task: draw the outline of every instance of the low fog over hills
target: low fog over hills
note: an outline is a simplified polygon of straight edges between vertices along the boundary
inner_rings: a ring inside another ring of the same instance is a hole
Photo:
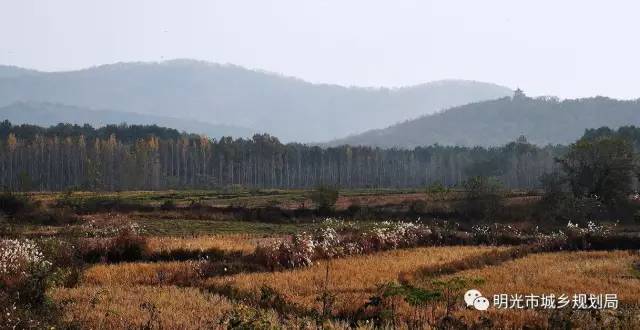
[[[313,84],[297,79],[230,65],[221,65],[189,60],[175,60],[159,63],[124,63],[105,65],[77,71],[45,73],[11,67],[0,67],[0,107],[22,101],[55,103],[88,108],[149,114],[250,128],[254,131],[270,133],[285,141],[326,141],[376,128],[380,128],[454,106],[511,95],[511,89],[493,84],[460,80],[442,81],[402,88],[366,88],[319,84]]]
[[[409,148],[431,144],[470,146],[492,146],[501,145],[515,140],[520,136],[525,136],[529,142],[540,145],[572,143],[581,136],[587,128],[597,128],[603,126],[614,128],[627,125],[640,125],[640,100],[623,101],[604,97],[599,97],[560,101],[550,97],[530,98],[521,93],[516,92],[515,96],[465,105],[391,126],[387,128],[374,130],[333,141],[327,145],[339,145],[343,144]]]

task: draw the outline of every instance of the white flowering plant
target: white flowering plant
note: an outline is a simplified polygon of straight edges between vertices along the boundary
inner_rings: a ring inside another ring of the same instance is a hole
[[[107,218],[110,221],[105,221],[91,217],[87,217],[87,219],[80,227],[83,236],[88,237],[95,237],[99,238],[110,237],[114,237],[124,233],[139,235],[144,232],[144,228],[140,225],[119,214],[109,214]]]
[[[15,297],[24,303],[35,304],[39,303],[43,301],[50,274],[52,263],[46,259],[36,242],[30,240],[2,239],[0,242],[0,289],[11,297]]]
[[[316,260],[367,253],[398,248],[418,246],[428,241],[432,232],[427,226],[417,222],[392,222],[388,221],[376,223],[368,230],[359,230],[351,224],[345,227],[345,223],[334,219],[326,219],[319,228],[310,233],[303,232],[292,236],[289,240],[277,241],[269,245],[260,245],[256,251],[256,255],[260,262],[272,268],[278,267],[291,268],[309,266]]]
[[[474,225],[471,231],[475,244],[487,244],[491,245],[510,244],[520,244],[524,238],[523,232],[514,226],[509,224],[494,223],[489,225],[487,224]]]
[[[608,236],[613,233],[618,223],[608,224],[599,224],[591,220],[586,223],[585,227],[578,224],[570,221],[567,223],[566,230],[570,233],[576,235],[585,235],[604,236]]]
[[[31,240],[0,239],[0,274],[3,278],[7,276],[28,275],[29,269],[37,268],[38,269],[48,269],[51,265],[51,263],[45,259],[37,244]]]

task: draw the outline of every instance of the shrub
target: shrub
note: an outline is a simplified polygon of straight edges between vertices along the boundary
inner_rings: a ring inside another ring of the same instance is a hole
[[[163,211],[171,211],[176,209],[176,205],[174,201],[170,199],[165,201],[164,201],[160,208]]]
[[[406,222],[382,222],[374,224],[371,229],[363,231],[356,231],[350,224],[329,218],[325,220],[322,226],[310,234],[305,232],[291,236],[291,240],[284,240],[276,241],[269,245],[261,245],[257,247],[254,255],[256,262],[271,268],[289,268],[310,266],[315,260],[366,253],[398,248],[419,246],[431,242],[431,231],[428,227],[418,223]]]
[[[588,221],[586,225],[582,226],[576,223],[569,221],[564,229],[546,234],[539,233],[536,237],[538,247],[542,250],[546,251],[569,250],[613,250],[617,249],[632,250],[636,250],[640,248],[640,239],[634,235],[616,234],[615,229],[618,223],[610,224],[599,224],[593,221]]]
[[[449,191],[448,190],[442,183],[438,182],[432,184],[427,187],[426,192],[429,194],[445,193]]]
[[[586,226],[582,227],[579,224],[568,221],[565,232],[566,238],[564,249],[570,249],[587,250],[591,248],[591,241],[595,238],[604,238],[610,236],[613,232],[615,225],[601,225],[591,221],[587,222]]]
[[[362,208],[361,204],[357,201],[354,201],[348,206],[347,210],[348,214],[352,217],[356,217],[357,216],[361,213],[362,209]]]
[[[423,214],[427,212],[427,206],[428,208],[427,202],[426,202],[422,200],[415,200],[411,202],[409,206],[409,213],[415,215],[419,214]]]
[[[79,220],[76,215],[72,213],[68,207],[58,208],[53,210],[41,207],[39,201],[34,201],[26,195],[16,194],[10,192],[0,193],[0,214],[4,213],[9,216],[11,220],[36,224],[47,225],[63,225],[75,223]]]
[[[140,260],[149,253],[146,238],[138,235],[132,232],[123,232],[111,239],[110,248],[107,254],[109,261],[133,261]]]
[[[90,220],[82,226],[82,233],[85,237],[78,239],[78,249],[83,260],[87,262],[92,262],[105,261],[110,262],[133,261],[144,259],[150,255],[146,238],[140,235],[142,229],[136,222],[120,221],[102,223]]]
[[[49,280],[48,276],[52,265],[50,261],[46,260],[36,243],[30,240],[0,240],[0,288],[11,298],[20,303],[38,305],[44,301],[46,290],[49,284]]]
[[[0,211],[10,216],[12,216],[20,212],[24,212],[30,210],[35,206],[33,204],[27,196],[15,194],[11,192],[5,192],[0,194]]]
[[[431,234],[431,230],[425,226],[417,223],[407,222],[391,222],[385,221],[374,224],[371,230],[364,233],[361,245],[366,253],[392,249],[403,247],[411,247],[416,246]]]
[[[20,231],[18,227],[14,224],[9,221],[1,212],[0,215],[0,237],[16,237],[20,236]]]
[[[106,238],[87,238],[79,240],[79,249],[84,261],[89,262],[97,262],[101,261],[108,262],[138,261],[144,259],[149,255],[149,251],[146,238],[127,232],[123,232],[114,237]]]
[[[504,194],[502,186],[498,180],[485,177],[479,176],[470,179],[464,183],[466,194],[462,203],[462,212],[465,216],[473,218],[488,219],[497,216],[504,203]]]
[[[571,220],[581,222],[586,222],[587,220],[595,218],[602,219],[611,218],[604,204],[596,198],[588,197],[577,197],[572,194],[565,180],[558,174],[545,174],[540,178],[544,191],[542,198],[537,206],[538,217],[542,218],[546,222],[551,221],[557,223],[565,223]]]
[[[433,199],[438,200],[442,200],[446,199],[447,195],[448,194],[450,190],[441,183],[438,183],[440,182],[429,185],[426,189],[426,193],[427,195],[432,196]]]
[[[98,196],[86,198],[72,198],[65,196],[57,201],[56,206],[59,207],[68,207],[74,210],[75,212],[88,214],[92,213],[118,211],[122,212],[137,211],[150,211],[154,208],[147,206],[135,201],[125,200],[118,197],[104,196]]]
[[[114,237],[123,232],[126,232],[135,235],[139,235],[145,230],[138,224],[129,220],[129,219],[123,216],[115,214],[109,214],[106,220],[99,217],[86,217],[89,219],[79,227],[81,235],[87,237]]]
[[[339,190],[335,188],[327,186],[318,186],[310,195],[311,200],[316,204],[319,212],[328,212],[332,210],[339,196]]]
[[[476,225],[472,227],[472,232],[475,244],[500,245],[507,244],[512,245],[527,243],[527,240],[522,232],[512,225],[508,225],[495,223],[491,225]]]
[[[0,327],[3,329],[55,329],[58,323],[57,319],[59,315],[58,311],[52,305],[38,306],[20,305],[4,292],[0,291]]]
[[[48,225],[58,225],[56,226],[74,224],[80,221],[79,217],[75,214],[71,208],[65,207],[57,208],[47,211],[48,216],[43,224]]]

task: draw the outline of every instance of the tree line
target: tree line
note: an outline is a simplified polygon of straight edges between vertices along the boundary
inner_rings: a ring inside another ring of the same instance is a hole
[[[540,147],[530,144],[523,138],[500,147],[484,148],[453,147],[435,145],[410,149],[388,149],[354,146],[324,148],[295,143],[283,144],[275,137],[265,134],[256,135],[249,139],[233,139],[229,137],[214,139],[155,126],[125,125],[109,125],[101,128],[63,124],[47,128],[28,125],[13,125],[5,120],[0,126],[0,186],[12,190],[58,191],[68,189],[109,190],[218,188],[236,185],[258,188],[305,188],[328,185],[344,188],[369,188],[422,187],[436,183],[446,186],[457,186],[474,176],[489,176],[498,178],[507,188],[538,188],[540,175],[558,170],[559,164],[554,160],[566,152],[567,146],[552,146]]]

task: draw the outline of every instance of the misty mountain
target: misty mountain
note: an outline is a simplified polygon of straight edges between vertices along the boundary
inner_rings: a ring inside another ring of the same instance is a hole
[[[13,78],[23,76],[30,76],[39,74],[39,72],[34,70],[25,69],[13,66],[8,66],[0,65],[0,79],[5,78]]]
[[[50,103],[19,102],[0,108],[0,121],[8,120],[13,124],[31,124],[46,127],[55,125],[59,123],[68,123],[81,125],[89,124],[95,127],[104,126],[108,124],[155,124],[159,126],[172,128],[190,133],[203,134],[213,138],[218,138],[222,136],[245,137],[251,137],[254,132],[248,128],[220,125],[176,118],[124,112],[105,110],[96,110]]]
[[[339,145],[343,144],[409,148],[434,144],[468,146],[498,146],[515,140],[521,136],[525,136],[529,142],[540,145],[553,144],[567,144],[573,142],[583,135],[585,129],[606,126],[613,128],[628,125],[640,125],[640,100],[626,101],[600,97],[560,101],[556,98],[550,97],[529,98],[522,93],[517,92],[514,96],[489,101],[479,102],[449,109],[440,113],[425,116],[388,127],[384,129],[378,129],[332,141],[327,145]]]
[[[414,118],[454,106],[507,96],[513,92],[507,88],[492,84],[460,80],[441,81],[403,88],[364,88],[310,83],[297,79],[231,65],[222,65],[190,60],[175,60],[159,63],[120,63],[67,72],[37,73],[4,68],[8,73],[0,75],[0,106],[20,101],[51,102],[90,108],[149,114],[245,127],[274,135],[285,141],[325,141],[376,128],[382,128],[401,121]]]

